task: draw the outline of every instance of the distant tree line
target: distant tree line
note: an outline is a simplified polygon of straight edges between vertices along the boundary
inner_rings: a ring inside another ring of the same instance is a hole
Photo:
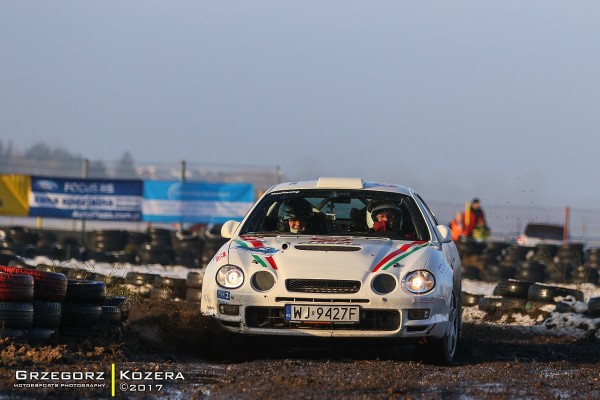
[[[51,148],[48,144],[39,142],[22,152],[15,150],[11,142],[0,140],[0,173],[44,174],[53,171],[74,171],[73,175],[81,174],[82,167],[85,158],[80,155],[74,154],[62,148]],[[131,179],[138,178],[133,158],[127,150],[113,165],[107,165],[101,160],[89,160],[88,169],[88,176],[95,178],[108,178]]]

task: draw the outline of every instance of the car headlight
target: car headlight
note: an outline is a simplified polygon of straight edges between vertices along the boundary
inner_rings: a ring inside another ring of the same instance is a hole
[[[404,278],[403,283],[404,288],[411,293],[416,294],[422,294],[427,293],[434,289],[435,285],[435,278],[433,274],[428,271],[424,270],[419,270],[408,273]]]
[[[219,269],[216,275],[216,281],[220,286],[225,288],[234,289],[239,287],[243,284],[244,280],[244,274],[242,269],[236,266],[232,265],[225,265]]]

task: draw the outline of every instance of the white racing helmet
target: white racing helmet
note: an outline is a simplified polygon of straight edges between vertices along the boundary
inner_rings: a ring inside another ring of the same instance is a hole
[[[366,216],[366,220],[368,228],[373,229],[374,223],[377,219],[377,214],[387,211],[387,212],[394,217],[392,218],[399,219],[392,222],[395,226],[401,226],[401,208],[396,204],[389,202],[378,201],[374,201],[368,206]]]

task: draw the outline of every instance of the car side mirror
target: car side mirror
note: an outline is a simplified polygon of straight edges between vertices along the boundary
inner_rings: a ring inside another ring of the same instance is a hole
[[[240,222],[232,220],[228,220],[230,221],[225,222],[222,227],[221,230],[221,236],[228,239],[232,238],[234,233],[237,229],[239,226]]]
[[[437,229],[442,243],[450,243],[452,240],[452,233],[449,227],[445,225],[437,225]]]

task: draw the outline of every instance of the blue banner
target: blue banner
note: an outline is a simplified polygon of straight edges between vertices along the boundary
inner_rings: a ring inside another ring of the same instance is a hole
[[[254,201],[253,185],[245,183],[211,183],[168,181],[144,181],[144,198],[142,208],[144,221],[169,223],[178,222],[203,223],[222,223],[228,220],[241,220],[251,207]]]
[[[135,221],[141,220],[143,181],[129,180],[74,179],[70,178],[52,178],[31,176],[31,191],[29,195],[29,215],[36,217],[66,218],[73,219]]]

